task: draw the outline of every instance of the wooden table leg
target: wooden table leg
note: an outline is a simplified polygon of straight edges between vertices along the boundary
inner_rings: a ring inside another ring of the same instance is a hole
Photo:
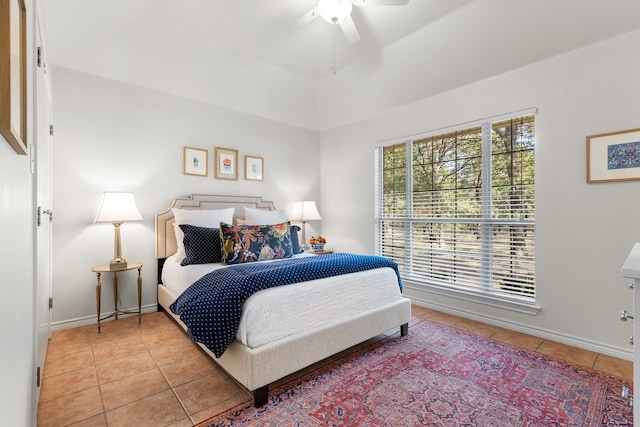
[[[101,316],[101,283],[100,276],[101,278],[101,273],[97,272],[99,273],[96,273],[97,277],[96,290],[96,303],[97,315],[98,331],[100,334],[101,330],[100,324]]]
[[[138,310],[139,324],[141,324],[141,291],[142,287],[141,270],[141,266],[138,270],[138,277],[137,281],[138,291]]]
[[[114,304],[115,320],[118,320],[118,310],[117,306],[118,296],[118,284],[117,273],[113,271],[113,284],[114,300]]]

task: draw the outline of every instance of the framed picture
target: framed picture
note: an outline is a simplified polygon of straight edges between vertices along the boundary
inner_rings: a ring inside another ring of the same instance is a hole
[[[237,174],[238,166],[237,164],[238,160],[238,151],[233,149],[219,147],[215,147],[215,178],[222,179],[237,180],[238,176]]]
[[[245,156],[245,180],[263,181],[263,176],[264,162],[263,158],[259,157],[249,156]]]
[[[204,177],[208,176],[208,150],[184,146],[183,151],[183,173],[187,175],[204,176]]]
[[[26,12],[24,0],[9,0],[0,2],[0,132],[18,154],[26,155],[27,151],[26,76]]]
[[[640,129],[632,129],[623,131],[587,136],[587,183],[640,180]]]

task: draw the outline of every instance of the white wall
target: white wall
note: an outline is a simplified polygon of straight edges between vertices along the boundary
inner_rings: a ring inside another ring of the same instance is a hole
[[[133,191],[144,221],[137,223],[124,223],[121,228],[123,256],[130,261],[143,262],[143,306],[153,309],[156,303],[156,261],[154,257],[154,214],[167,208],[173,199],[191,194],[236,194],[262,197],[275,203],[277,208],[288,209],[295,200],[311,198],[320,201],[320,169],[308,160],[320,157],[319,133],[191,100],[61,68],[53,68],[55,134],[53,196],[56,212],[53,231],[53,261],[54,329],[85,323],[95,323],[95,276],[89,268],[108,262],[113,256],[113,225],[93,223],[103,191]],[[246,155],[264,157],[264,182],[245,181],[242,161],[239,166],[239,180],[231,181],[213,179],[212,155],[215,146],[237,149],[241,160]],[[209,177],[188,176],[182,173],[182,150],[185,145],[209,150]],[[120,289],[123,303],[130,308],[136,305],[135,273],[121,274]],[[113,309],[110,277],[103,279],[102,307],[105,314]]]
[[[385,141],[530,107],[537,107],[536,192],[537,213],[536,264],[537,300],[542,309],[536,317],[442,296],[407,287],[405,293],[427,304],[572,344],[630,358],[632,349],[628,342],[632,326],[618,321],[621,309],[631,309],[632,295],[621,276],[621,267],[634,242],[640,240],[640,182],[586,184],[585,137],[589,135],[640,127],[640,57],[632,54],[640,43],[640,30],[611,40],[541,62],[362,120],[322,134],[322,174],[323,232],[336,249],[370,253],[374,251],[374,218],[373,147]],[[420,90],[420,80],[415,80],[416,90]]]
[[[0,387],[0,411],[3,415],[3,423],[10,425],[30,425],[35,379],[33,364],[35,359],[34,330],[35,303],[33,270],[34,266],[32,185],[32,177],[29,171],[29,158],[25,156],[18,156],[11,146],[0,135],[0,241],[4,242],[0,247],[0,256],[3,274],[1,284],[3,296],[0,303],[0,338],[3,343],[0,349],[0,375],[5,386]]]
[[[35,337],[35,318],[34,253],[33,178],[30,172],[30,157],[17,154],[4,138],[0,135],[0,242],[0,265],[2,269],[2,279],[0,283],[3,295],[0,304],[0,338],[3,344],[0,349],[0,377],[3,385],[0,389],[0,410],[3,425],[27,426],[33,424],[36,410],[35,367],[36,354]],[[33,92],[32,54],[33,34],[33,0],[27,0],[25,4],[27,12],[27,92],[28,105],[27,124],[28,145],[32,144],[33,125],[34,116],[31,109]]]

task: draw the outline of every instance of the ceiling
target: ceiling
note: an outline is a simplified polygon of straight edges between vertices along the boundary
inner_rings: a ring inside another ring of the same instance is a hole
[[[283,29],[317,5],[316,0],[47,0],[39,3],[49,62],[56,66],[149,87],[309,128],[322,129],[342,124],[332,119],[323,121],[323,109],[334,108],[323,97],[336,101],[336,97],[357,85],[363,94],[395,77],[393,99],[381,101],[379,108],[388,108],[415,100],[412,96],[426,97],[438,93],[640,28],[640,0],[412,0],[405,6],[354,6],[352,16],[361,36],[360,42],[349,45],[339,28],[319,18],[293,34]],[[271,105],[275,90],[292,107],[274,112]],[[417,67],[418,80],[404,78],[402,69]],[[333,45],[335,49],[336,76],[331,71]]]
[[[42,2],[45,13],[45,29],[54,63],[72,67],[99,52],[114,55],[114,51],[130,49],[132,44],[140,44],[152,47],[162,43],[169,53],[173,46],[186,47],[205,60],[210,51],[225,51],[229,56],[245,57],[266,62],[304,78],[316,81],[331,74],[332,46],[335,41],[336,69],[343,68],[395,42],[471,1],[467,0],[411,0],[407,6],[375,6],[375,0],[369,0],[370,5],[353,7],[352,17],[362,37],[358,43],[349,44],[339,28],[319,18],[293,33],[286,31],[286,27],[316,6],[318,0],[49,0]]]

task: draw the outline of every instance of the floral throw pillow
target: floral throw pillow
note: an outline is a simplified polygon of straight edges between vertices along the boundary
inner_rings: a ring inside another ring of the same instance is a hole
[[[275,259],[288,258],[292,256],[293,252],[289,221],[273,225],[234,225],[223,223],[220,224],[220,235],[222,242],[222,263],[228,265],[259,261],[263,261]]]

